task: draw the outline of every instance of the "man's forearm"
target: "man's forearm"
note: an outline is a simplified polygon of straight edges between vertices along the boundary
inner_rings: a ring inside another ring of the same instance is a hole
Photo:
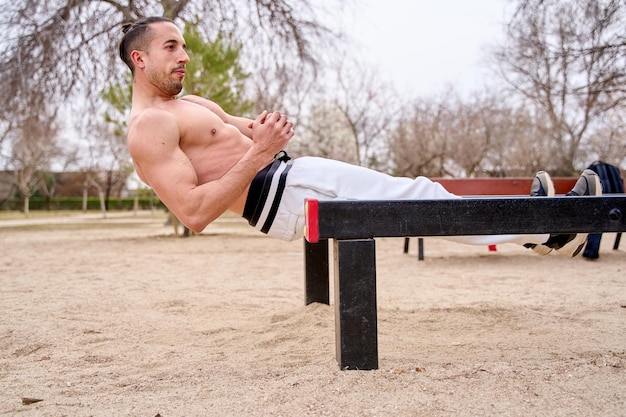
[[[184,204],[184,208],[180,220],[188,227],[194,231],[199,232],[229,209],[241,198],[243,193],[247,191],[250,184],[257,173],[272,161],[271,155],[255,152],[251,149],[227,172],[219,179],[200,185],[190,191],[189,199]]]

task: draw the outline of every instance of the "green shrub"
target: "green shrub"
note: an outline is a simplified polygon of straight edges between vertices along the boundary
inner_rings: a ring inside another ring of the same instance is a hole
[[[83,206],[83,197],[55,197],[49,198],[38,196],[30,197],[29,204],[29,210],[82,210]],[[135,199],[131,197],[125,198],[109,197],[108,210],[133,210]],[[163,209],[164,206],[159,199],[153,196],[147,196],[138,198],[138,207],[140,210],[153,209]],[[3,201],[0,205],[0,208],[4,210],[23,210],[23,200],[14,198]],[[98,197],[87,197],[87,210],[100,210],[100,201]]]

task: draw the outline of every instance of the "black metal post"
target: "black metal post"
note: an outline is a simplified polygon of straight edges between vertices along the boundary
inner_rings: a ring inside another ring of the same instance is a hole
[[[375,243],[374,239],[357,239],[353,240],[334,240],[334,246],[336,351],[336,357],[341,369],[360,370],[369,370],[378,369],[377,309],[376,296],[376,272]]]
[[[423,261],[424,259],[424,241],[422,237],[418,238],[418,259],[419,261]]]
[[[329,262],[328,239],[319,240],[319,243],[310,243],[304,239],[305,271],[305,306],[314,303],[320,303],[329,305]]]

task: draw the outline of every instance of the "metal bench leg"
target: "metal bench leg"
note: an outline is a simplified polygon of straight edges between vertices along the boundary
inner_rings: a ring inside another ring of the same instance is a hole
[[[424,239],[420,237],[419,239],[418,237],[418,259],[419,261],[423,261],[424,259]]]
[[[376,298],[376,272],[375,243],[374,239],[360,239],[356,240],[334,240],[335,303],[336,357],[341,369],[362,370],[369,370],[378,369],[377,309]]]
[[[418,260],[423,261],[424,259],[424,243],[423,238],[418,238]],[[407,254],[409,251],[409,247],[410,239],[409,237],[405,237],[404,242],[404,246],[403,253]]]

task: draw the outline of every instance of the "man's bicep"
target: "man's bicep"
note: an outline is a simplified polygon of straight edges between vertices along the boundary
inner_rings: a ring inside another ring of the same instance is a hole
[[[141,157],[135,159],[135,163],[140,169],[145,180],[154,190],[159,197],[168,205],[185,198],[184,193],[189,191],[197,186],[197,176],[190,161],[180,148],[176,148],[171,149],[147,150],[143,153]]]
[[[166,123],[153,124],[137,131],[142,132],[142,136],[129,141],[129,150],[140,176],[163,200],[174,201],[183,198],[180,194],[197,186],[197,176],[189,159],[179,147],[179,136],[177,126]],[[158,131],[153,126],[159,126]]]

